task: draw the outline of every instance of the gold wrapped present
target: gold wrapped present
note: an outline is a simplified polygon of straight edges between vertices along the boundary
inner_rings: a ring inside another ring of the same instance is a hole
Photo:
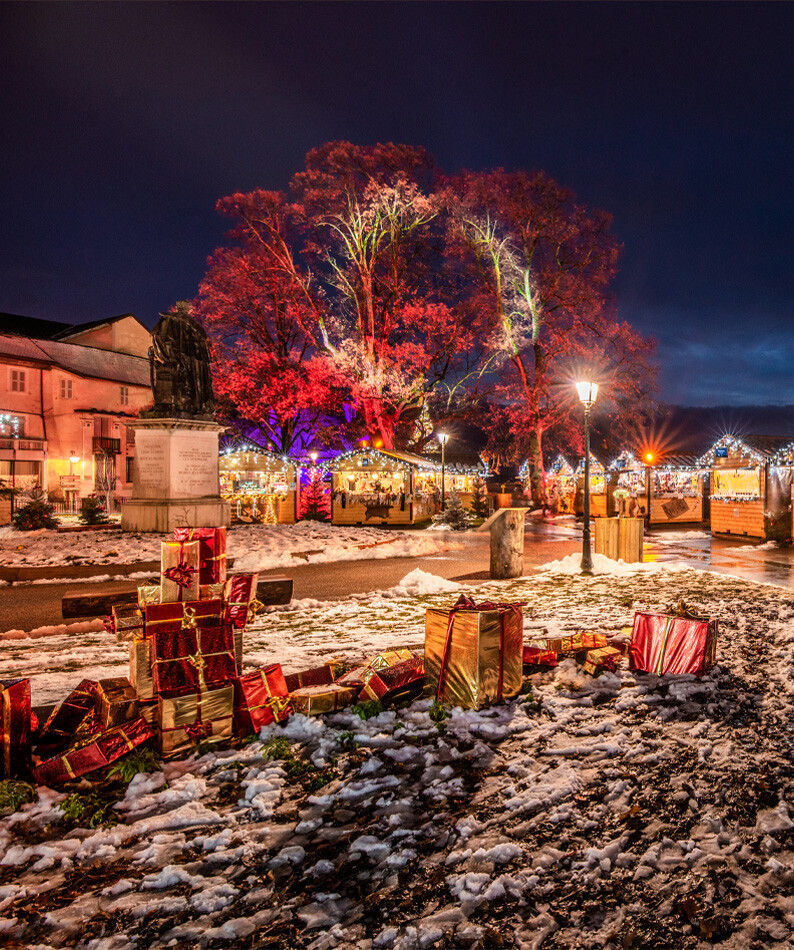
[[[544,650],[549,650],[559,654],[573,654],[591,650],[605,648],[608,644],[607,637],[603,634],[586,631],[578,631],[572,635],[560,637],[550,637],[535,639],[528,641],[528,645]]]
[[[594,675],[605,669],[613,672],[623,657],[621,650],[615,647],[609,646],[588,651],[583,666],[584,671]]]
[[[96,694],[97,710],[102,728],[109,729],[134,719],[138,716],[138,702],[135,690],[128,679],[120,677],[99,680]]]
[[[225,583],[213,583],[209,584],[201,584],[199,588],[199,599],[202,600],[223,599],[224,593]]]
[[[151,655],[151,640],[134,640],[129,645],[130,667],[129,679],[139,699],[148,700],[154,698],[154,688]]]
[[[406,660],[413,659],[414,653],[409,649],[396,649],[378,654],[369,658],[365,662],[365,667],[375,671],[378,671],[392,667]]]
[[[161,603],[161,589],[159,584],[157,585],[139,585],[137,589],[138,595],[138,606],[143,609],[147,606]]]
[[[347,687],[334,683],[322,685],[302,687],[292,691],[289,695],[295,711],[306,715],[318,715],[332,712],[350,705],[353,701],[356,691],[353,687]]]
[[[468,598],[462,596],[452,610],[428,609],[426,613],[425,654],[426,695],[462,708],[477,709],[518,695],[523,680],[523,604],[476,604]]]
[[[200,562],[198,541],[186,542],[161,542],[161,565],[160,584],[162,604],[199,601],[199,572]]]
[[[138,707],[140,717],[151,726],[156,726],[158,704],[156,699],[151,699],[147,700],[139,700]]]
[[[163,695],[158,696],[157,731],[161,753],[166,758],[195,751],[200,744],[218,744],[231,740],[233,732],[234,687],[230,685],[204,691],[173,696]]]
[[[116,641],[120,643],[128,642],[135,639],[142,639],[145,635],[144,613],[138,608],[130,606],[113,606],[112,610],[113,620],[113,627],[115,631]]]

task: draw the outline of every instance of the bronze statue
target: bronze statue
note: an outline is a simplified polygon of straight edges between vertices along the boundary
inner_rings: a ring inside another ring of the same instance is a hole
[[[191,316],[189,302],[179,301],[172,312],[160,313],[160,318],[153,332],[149,355],[151,384],[154,400],[153,409],[141,415],[159,417],[165,416],[209,419],[213,417],[215,406],[210,368],[211,358],[206,332]]]

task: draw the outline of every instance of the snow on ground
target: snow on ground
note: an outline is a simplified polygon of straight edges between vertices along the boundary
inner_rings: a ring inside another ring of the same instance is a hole
[[[617,633],[640,607],[661,607],[684,596],[697,610],[720,616],[719,666],[701,680],[633,674],[624,668],[593,680],[571,660],[527,678],[535,695],[479,712],[455,710],[439,725],[429,717],[427,700],[363,721],[348,710],[321,720],[294,716],[284,728],[268,727],[257,742],[164,766],[161,771],[106,790],[118,799],[118,825],[101,830],[58,825],[60,796],[43,789],[38,802],[0,821],[0,933],[14,945],[109,950],[175,947],[384,948],[454,947],[581,948],[761,948],[793,945],[794,795],[790,727],[794,697],[794,592],[692,570],[601,574],[593,577],[552,573],[458,589],[413,571],[397,588],[336,604],[271,611],[247,634],[247,660],[257,663],[281,659],[290,670],[335,654],[354,657],[394,643],[422,642],[425,606],[451,603],[462,589],[477,599],[525,600],[525,635],[553,634],[584,628]],[[87,673],[90,652],[110,659],[115,649],[108,636],[89,632],[69,639],[87,651],[66,656],[72,683]],[[27,647],[26,663],[41,668],[58,661],[57,636],[6,645]],[[274,736],[290,742],[290,757],[269,745]]]
[[[230,558],[235,558],[234,571],[254,571],[305,563],[319,563],[336,561],[425,555],[456,548],[449,536],[422,530],[391,531],[372,527],[340,526],[306,521],[291,525],[265,525],[235,526],[228,529],[227,552]],[[20,567],[78,564],[114,565],[159,560],[162,535],[153,533],[133,534],[118,532],[85,532],[60,534],[53,531],[18,532],[6,525],[0,528],[0,565]]]
[[[645,538],[661,544],[675,543],[687,540],[702,540],[711,538],[711,533],[699,530],[685,530],[681,531],[672,530],[661,532],[651,531]]]

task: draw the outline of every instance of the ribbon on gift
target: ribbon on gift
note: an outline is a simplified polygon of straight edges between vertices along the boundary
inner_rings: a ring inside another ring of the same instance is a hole
[[[696,620],[701,619],[696,610],[687,604],[683,599],[679,599],[677,603],[669,606],[666,612],[671,615],[685,619],[692,619]]]
[[[163,572],[165,577],[177,584],[180,589],[180,596],[183,589],[190,587],[196,572],[195,568],[182,561],[176,565],[167,569]]]
[[[658,659],[654,671],[655,675],[660,676],[664,665],[665,652],[674,621],[677,617],[671,616],[666,618],[663,630]]]
[[[247,624],[253,623],[258,613],[264,611],[265,605],[256,598],[248,604]]]
[[[105,632],[106,632],[115,636],[116,632],[116,625],[115,618],[111,615],[106,615],[103,621]]]
[[[503,695],[505,616],[509,609],[518,615],[519,608],[523,608],[527,602],[518,602],[507,604],[487,601],[476,605],[473,599],[461,594],[458,600],[449,611],[446,636],[440,664],[436,697],[437,703],[441,701],[452,642],[452,636],[455,614],[460,611],[498,611],[500,615],[500,636],[499,669],[497,701],[501,701]]]
[[[182,629],[195,630],[197,631],[197,637],[199,637],[199,647],[200,645],[200,636],[198,633],[198,628],[196,618],[196,609],[192,607],[185,607],[183,612],[182,625]]]
[[[268,696],[268,699],[262,705],[270,708],[276,720],[280,719],[282,713],[291,706],[289,696],[283,697],[273,695],[266,675],[264,671],[260,670],[262,681]],[[263,708],[261,706],[253,708]]]
[[[200,721],[184,726],[184,730],[187,736],[194,742],[198,742],[209,737],[212,733],[212,722],[208,720],[206,721]]]

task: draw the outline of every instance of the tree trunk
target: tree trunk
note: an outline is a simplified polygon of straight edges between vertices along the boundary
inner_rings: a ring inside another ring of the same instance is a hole
[[[523,576],[523,566],[525,512],[521,509],[505,509],[494,521],[490,528],[490,577],[500,579]]]

